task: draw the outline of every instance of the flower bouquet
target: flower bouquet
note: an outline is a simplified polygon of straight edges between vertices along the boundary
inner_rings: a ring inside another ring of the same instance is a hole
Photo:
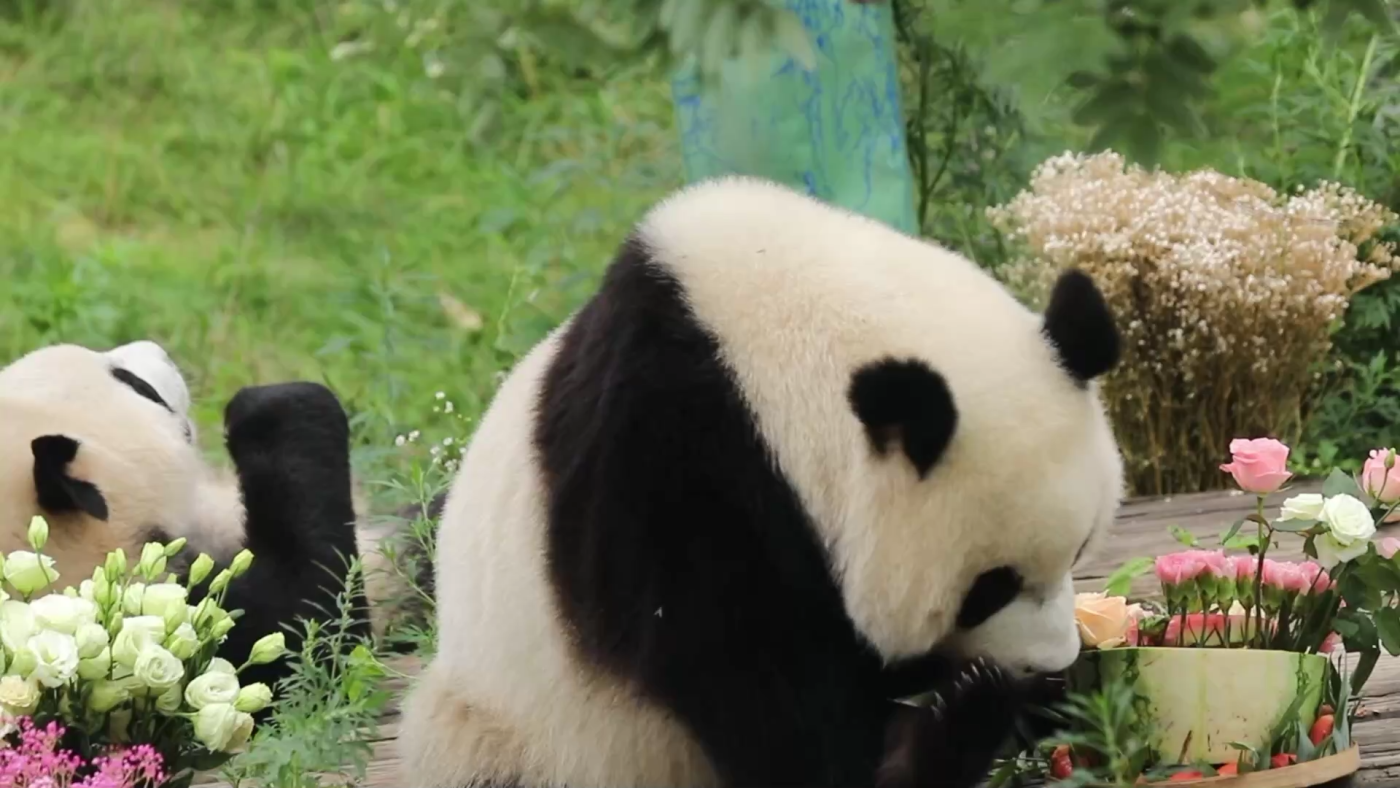
[[[210,580],[206,596],[196,605],[188,604],[190,590],[198,587],[213,571],[213,560],[203,553],[190,565],[188,588],[165,574],[166,563],[185,543],[146,543],[135,567],[128,568],[125,554],[119,549],[78,586],[40,595],[59,579],[53,560],[41,552],[49,534],[46,521],[36,516],[27,533],[34,552],[14,551],[0,558],[0,724],[0,784],[39,785],[25,777],[42,773],[58,785],[116,788],[189,785],[196,773],[222,765],[246,744],[254,726],[253,714],[271,704],[272,691],[260,682],[241,687],[237,676],[245,666],[270,662],[286,652],[282,634],[273,634],[257,642],[246,665],[238,668],[214,654],[235,623],[239,612],[226,612],[221,606],[229,582],[247,570],[253,558],[246,550]]]
[[[1113,575],[1105,592],[1078,596],[1076,616],[1084,649],[1064,679],[1069,702],[1051,713],[1062,734],[1015,762],[1071,785],[1128,785],[1201,781],[1249,785],[1250,773],[1288,768],[1297,772],[1293,780],[1267,782],[1272,786],[1309,786],[1354,773],[1360,763],[1350,732],[1358,697],[1383,648],[1395,656],[1400,650],[1400,539],[1373,541],[1378,523],[1399,518],[1400,474],[1394,449],[1373,451],[1358,478],[1334,471],[1320,492],[1287,497],[1276,517],[1266,516],[1265,497],[1281,490],[1291,476],[1285,469],[1289,449],[1274,439],[1232,441],[1232,462],[1223,466],[1243,491],[1256,495],[1254,511],[1220,535],[1218,549],[1206,549],[1186,531],[1174,530],[1188,550],[1152,559],[1134,559]],[[1125,594],[1134,578],[1155,570],[1161,598],[1130,605]],[[1305,562],[1281,561],[1268,557],[1284,538],[1300,540]]]

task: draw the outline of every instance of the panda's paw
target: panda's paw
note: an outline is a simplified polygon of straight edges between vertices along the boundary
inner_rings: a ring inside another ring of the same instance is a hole
[[[1024,689],[1010,674],[991,663],[979,661],[971,664],[938,693],[937,700],[928,708],[902,714],[892,723],[884,762],[878,782],[883,786],[936,786],[940,788],[971,788],[983,779],[997,754],[1013,734],[1017,715],[1024,701]]]
[[[291,382],[278,384],[246,387],[237,392],[225,408],[224,421],[227,442],[231,453],[265,450],[288,451],[298,454],[308,452],[339,451],[347,445],[349,434],[348,418],[342,405],[332,392],[324,386],[313,382]]]

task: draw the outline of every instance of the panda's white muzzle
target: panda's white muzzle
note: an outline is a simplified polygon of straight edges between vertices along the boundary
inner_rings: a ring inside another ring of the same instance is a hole
[[[1067,669],[1077,658],[1080,648],[1080,640],[1074,614],[1075,592],[1071,576],[1066,575],[1049,596],[1039,599],[1023,594],[978,626],[958,638],[958,651],[968,658],[984,657],[1013,673],[1025,675],[1057,672]]]

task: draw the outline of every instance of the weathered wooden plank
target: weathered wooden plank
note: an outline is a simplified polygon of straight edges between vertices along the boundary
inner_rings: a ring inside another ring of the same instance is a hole
[[[1218,535],[1257,506],[1252,496],[1216,491],[1161,499],[1137,499],[1126,501],[1099,555],[1088,560],[1075,575],[1078,590],[1102,590],[1104,579],[1125,561],[1138,556],[1152,557],[1184,548],[1169,534],[1169,526],[1178,525],[1212,547],[1216,545]],[[1400,659],[1382,656],[1367,686],[1362,715],[1355,724],[1354,737],[1362,748],[1363,768],[1351,783],[1356,788],[1400,788]],[[362,784],[367,788],[400,788],[412,782],[399,772],[399,760],[394,744],[398,729],[397,703],[393,705],[374,737],[374,760]],[[1303,560],[1299,540],[1284,534],[1274,555],[1284,560]],[[1319,490],[1321,485],[1312,481],[1266,500],[1266,514],[1273,516],[1285,496]],[[1134,596],[1153,595],[1157,582],[1150,574],[1133,584]],[[395,660],[394,670],[412,676],[422,666],[416,659]],[[212,781],[195,783],[203,788],[228,788],[227,784]],[[1383,528],[1386,533],[1400,533],[1400,524]]]

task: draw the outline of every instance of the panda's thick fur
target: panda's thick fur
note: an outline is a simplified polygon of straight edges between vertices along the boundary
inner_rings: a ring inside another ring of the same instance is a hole
[[[1105,303],[1090,279],[1073,271],[1060,278],[1043,316],[1030,312],[973,263],[949,251],[767,182],[730,177],[683,189],[651,210],[622,245],[593,298],[525,357],[503,383],[465,452],[437,536],[438,650],[406,702],[400,737],[404,779],[420,786],[973,785],[1005,739],[1030,676],[1064,669],[1078,653],[1071,568],[1111,523],[1123,489],[1120,457],[1093,380],[1115,366],[1119,340]],[[925,691],[938,693],[931,707],[896,701]]]
[[[356,635],[379,629],[401,587],[385,577],[380,543],[392,529],[365,516],[350,477],[348,418],[334,394],[316,383],[293,383],[241,389],[226,408],[225,441],[234,469],[226,472],[204,462],[198,451],[187,386],[176,365],[157,344],[143,340],[104,353],[74,345],[54,345],[30,352],[0,372],[0,552],[28,549],[25,536],[31,517],[42,514],[51,526],[44,552],[55,560],[60,587],[88,578],[109,552],[120,548],[133,560],[145,542],[187,538],[186,548],[168,564],[179,574],[202,551],[224,565],[246,546],[256,555],[251,571],[231,584],[226,606],[246,611],[221,651],[238,664],[256,639],[274,631],[288,632],[290,648],[298,648],[299,618],[331,622],[337,617],[336,596],[345,590],[348,559],[361,555],[367,595],[356,596]],[[249,670],[248,681],[281,676],[286,663]]]

